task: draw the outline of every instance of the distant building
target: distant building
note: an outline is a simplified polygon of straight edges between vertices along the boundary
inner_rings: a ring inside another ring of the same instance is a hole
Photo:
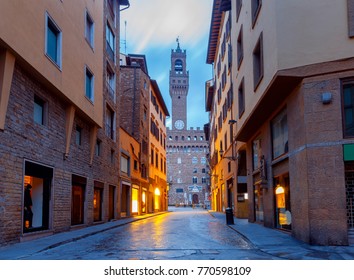
[[[172,129],[167,130],[168,141],[167,142],[167,157],[169,192],[169,205],[176,205],[209,204],[209,181],[207,157],[209,150],[208,143],[205,138],[204,130],[199,128],[187,128],[187,98],[189,86],[189,75],[186,64],[186,51],[181,49],[178,41],[177,49],[171,51],[170,89],[170,94],[172,101]]]
[[[132,205],[138,204],[137,213],[149,213],[167,210],[167,182],[166,177],[167,173],[166,160],[166,118],[169,114],[162,96],[156,81],[151,79],[148,74],[146,59],[144,55],[131,54],[127,55],[121,55],[121,83],[120,106],[120,119],[121,127],[133,138],[139,143],[141,149],[135,151],[138,161],[134,167],[140,170],[141,176],[140,182],[132,184],[129,173],[123,174],[125,178],[121,180],[122,188],[122,215],[129,215],[133,212]],[[122,153],[123,158],[131,158],[128,153]],[[132,164],[131,160],[129,166]]]
[[[153,194],[153,190],[149,190],[149,179],[148,175],[149,167],[149,123],[147,119],[150,113],[150,78],[148,74],[148,70],[146,64],[146,59],[144,55],[121,55],[121,79],[120,87],[121,91],[119,105],[120,103],[120,126],[132,137],[137,140],[140,146],[140,151],[136,152],[139,154],[139,171],[140,169],[142,179],[144,179],[138,187],[140,193],[146,192],[149,195],[145,196],[152,200]],[[126,216],[130,216],[131,210],[131,199],[132,187],[131,183],[124,180],[121,181],[122,192],[121,196],[122,206],[122,215]]]
[[[167,196],[168,198],[167,171],[166,146],[167,137],[166,124],[166,119],[169,115],[169,113],[157,83],[156,80],[151,80],[150,101],[150,114],[145,120],[150,123],[150,137],[149,135],[150,153],[149,155],[150,159],[149,178],[150,188],[153,192],[152,210],[155,212],[162,211],[166,211],[168,207]]]
[[[212,168],[211,173],[217,181],[212,180],[213,204],[217,211],[223,210],[217,205],[235,205],[235,215],[244,210],[236,206],[247,201],[248,208],[246,212],[249,222],[256,222],[268,227],[289,231],[295,237],[311,244],[328,245],[347,245],[354,242],[353,178],[354,154],[354,40],[354,1],[332,1],[324,3],[320,0],[310,1],[264,1],[214,0],[208,49],[207,62],[214,65],[214,77],[207,87],[207,109],[210,113],[210,139]],[[228,196],[229,187],[221,188],[222,184],[228,184],[222,173],[232,155],[236,158],[231,161],[234,177],[233,196]],[[234,105],[227,113],[227,117],[219,121],[220,115],[224,116],[222,104],[227,98],[228,90],[223,90],[225,78],[232,93]],[[228,137],[231,133],[233,142],[224,143]],[[217,197],[220,191],[223,198]]]
[[[146,193],[143,187],[144,183],[147,184],[147,179],[141,171],[140,158],[141,148],[139,142],[121,127],[120,130],[120,168],[119,172],[121,184],[121,191],[119,199],[120,210],[121,217],[125,217],[147,213],[145,204],[146,200]]]

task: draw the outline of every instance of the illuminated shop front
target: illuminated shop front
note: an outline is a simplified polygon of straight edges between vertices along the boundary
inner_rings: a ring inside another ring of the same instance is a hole
[[[220,189],[217,185],[213,191],[213,202],[212,200],[213,208],[211,208],[215,211],[221,211],[221,202]]]
[[[132,213],[133,215],[137,215],[139,212],[139,186],[135,185],[133,185],[132,190]]]
[[[291,230],[291,225],[292,221],[291,216],[290,199],[289,180],[289,175],[287,174],[274,178],[275,188],[276,218],[276,224],[277,228]]]
[[[146,213],[147,209],[146,207],[147,199],[147,194],[146,190],[144,190],[142,191],[141,202],[141,211],[142,213]]]
[[[45,230],[49,229],[51,200],[50,196],[51,192],[51,187],[53,175],[53,169],[49,167],[26,161],[25,164],[25,170],[23,196],[23,233]]]
[[[222,184],[221,187],[221,207],[222,207],[221,211],[224,212],[225,212],[225,202],[226,204],[225,197],[225,184]]]
[[[161,207],[161,192],[159,188],[155,188],[154,195],[154,211],[159,211]]]

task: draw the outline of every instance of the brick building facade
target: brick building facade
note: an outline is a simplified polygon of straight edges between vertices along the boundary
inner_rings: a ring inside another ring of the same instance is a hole
[[[121,80],[120,111],[120,126],[124,129],[140,144],[139,158],[139,162],[140,168],[144,181],[141,182],[140,186],[144,191],[149,193],[148,198],[153,195],[149,190],[148,174],[149,164],[149,126],[148,117],[150,113],[149,103],[150,101],[150,79],[146,65],[145,55],[128,55],[126,56],[121,56]],[[128,194],[131,193],[132,186],[123,180],[122,187]],[[127,199],[125,195],[124,195],[122,199]],[[147,208],[150,213],[152,209]]]
[[[119,166],[118,147],[119,134],[114,126],[118,124],[116,98],[119,73],[119,67],[116,63],[119,52],[119,16],[121,5],[129,5],[128,1],[76,1],[74,10],[71,2],[48,1],[35,5],[25,2],[20,7],[12,2],[4,3],[0,12],[4,25],[13,27],[0,30],[0,173],[2,187],[0,191],[0,245],[41,237],[55,233],[74,229],[119,218],[118,198],[119,190],[119,177],[117,171]],[[44,19],[37,26],[30,15]],[[108,85],[107,69],[110,69],[113,78]],[[105,35],[109,25],[113,33],[109,37]],[[13,15],[14,10],[19,17],[14,20]],[[14,40],[13,34],[17,34],[18,41]],[[73,25],[82,27],[77,29]]]
[[[156,81],[151,79],[148,74],[146,59],[144,55],[131,54],[127,55],[121,55],[121,76],[120,117],[121,127],[125,129],[140,145],[140,150],[136,152],[139,158],[138,165],[141,172],[141,180],[139,184],[132,185],[122,180],[122,188],[127,189],[127,193],[138,190],[139,196],[139,213],[149,213],[167,210],[167,183],[166,176],[167,172],[166,159],[166,118],[169,114],[162,96]]]

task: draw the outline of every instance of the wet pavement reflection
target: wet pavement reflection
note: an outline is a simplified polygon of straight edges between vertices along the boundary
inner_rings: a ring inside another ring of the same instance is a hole
[[[142,260],[153,259],[257,259],[270,259],[270,256],[259,251],[255,248],[245,239],[235,231],[211,216],[208,212],[203,209],[181,208],[174,208],[172,212],[146,219],[138,221],[103,232],[41,253],[31,257],[31,259],[117,259],[123,260],[138,259]]]

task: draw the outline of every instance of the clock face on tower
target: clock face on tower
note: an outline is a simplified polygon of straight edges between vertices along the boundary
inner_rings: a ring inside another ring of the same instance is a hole
[[[174,125],[175,125],[175,128],[179,130],[183,129],[184,127],[184,122],[181,120],[177,120]]]

